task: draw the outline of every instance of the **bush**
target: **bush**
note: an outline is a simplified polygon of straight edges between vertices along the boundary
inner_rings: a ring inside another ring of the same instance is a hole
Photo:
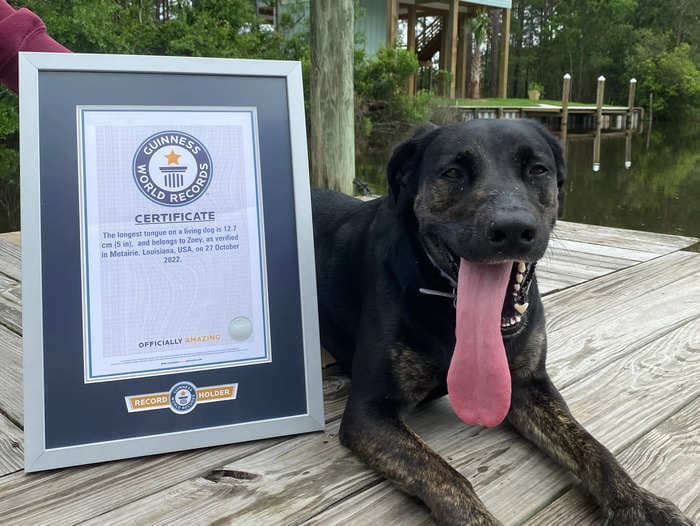
[[[368,59],[361,55],[359,62],[355,64],[355,90],[359,96],[371,99],[389,101],[407,93],[407,86],[410,75],[417,72],[419,63],[415,54],[406,50],[395,48],[381,48],[375,57]]]
[[[542,97],[543,94],[544,96],[544,85],[535,81],[531,81],[528,85],[528,91],[538,91]]]
[[[432,96],[429,92],[421,91],[414,96],[408,96],[408,81],[411,75],[417,74],[419,65],[415,54],[406,50],[397,48],[384,48],[379,50],[375,57],[367,58],[363,51],[356,52],[355,69],[356,115],[356,132],[359,137],[366,137],[383,131],[392,135],[397,128],[407,127],[427,119],[432,108]]]

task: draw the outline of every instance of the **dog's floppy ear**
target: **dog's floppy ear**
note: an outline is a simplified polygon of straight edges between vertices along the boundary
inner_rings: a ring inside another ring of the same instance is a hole
[[[390,198],[394,203],[398,203],[400,194],[410,190],[411,183],[416,184],[417,180],[413,177],[418,163],[425,138],[433,131],[439,127],[432,123],[425,123],[417,128],[412,137],[395,147],[390,158],[387,169],[387,174]],[[417,192],[417,188],[413,188],[413,194]]]
[[[554,137],[543,125],[536,121],[530,120],[527,122],[531,123],[541,136],[546,140],[552,151],[554,157],[556,168],[556,177],[558,192],[558,210],[557,214],[560,219],[563,215],[565,196],[564,184],[566,177],[566,164],[563,149],[559,140]]]

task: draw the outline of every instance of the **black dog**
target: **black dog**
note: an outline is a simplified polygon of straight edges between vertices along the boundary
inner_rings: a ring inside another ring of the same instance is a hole
[[[480,501],[468,481],[428,447],[404,423],[401,415],[421,401],[448,393],[456,414],[469,423],[496,425],[506,416],[515,428],[575,474],[614,525],[692,525],[673,504],[638,487],[603,446],[578,424],[547,375],[544,313],[533,268],[544,253],[563,200],[564,162],[560,146],[542,126],[529,121],[475,121],[447,127],[426,127],[395,149],[388,167],[389,196],[366,203],[329,191],[313,192],[313,204],[318,292],[322,343],[352,376],[351,392],[340,430],[340,440],[374,469],[423,501],[440,524],[494,525],[498,523]]]

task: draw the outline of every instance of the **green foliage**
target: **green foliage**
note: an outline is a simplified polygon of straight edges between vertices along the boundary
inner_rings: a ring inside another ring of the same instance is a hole
[[[298,43],[296,39],[285,39],[282,34],[262,24],[255,11],[255,3],[248,0],[214,0],[170,1],[167,13],[157,10],[164,3],[151,0],[27,0],[15,2],[17,7],[26,6],[43,18],[52,36],[72,50],[82,52],[151,54],[243,58],[287,58],[295,52],[286,47],[289,42],[293,49]],[[295,11],[291,10],[282,23],[286,29],[295,24]]]
[[[660,113],[669,112],[673,109],[682,112],[697,110],[700,106],[700,71],[691,58],[691,48],[689,44],[682,43],[674,47],[664,45],[664,41],[670,41],[670,36],[660,37],[645,29],[644,35],[635,46],[633,51],[628,60],[628,68],[629,74],[639,79],[638,89],[641,100],[646,100],[650,93],[654,93],[654,111]]]
[[[405,95],[402,96],[401,104],[403,108],[403,114],[406,120],[412,123],[422,122],[428,120],[434,108],[434,98],[432,93],[424,90],[420,90],[413,97]]]
[[[383,48],[378,51],[377,56],[369,59],[363,57],[355,66],[355,90],[358,96],[376,100],[383,100],[388,101],[406,94],[409,76],[417,72],[419,64],[415,54],[399,48]]]
[[[528,84],[528,90],[531,91],[538,91],[542,96],[544,93],[544,88],[543,84],[540,83],[535,81],[530,81]]]
[[[18,186],[19,164],[19,155],[17,149],[5,147],[0,144],[0,167],[5,168],[0,171],[0,183],[4,186]]]
[[[639,80],[638,103],[646,104],[650,90],[660,99],[654,107],[660,117],[671,116],[671,110],[699,106],[695,93],[699,81],[695,72],[700,66],[700,3],[696,0],[514,0],[512,10],[510,78],[509,95],[524,98],[529,82],[536,80],[543,84],[546,92],[555,99],[561,94],[562,76],[567,72],[572,74],[571,98],[580,101],[594,101],[598,75],[606,76],[605,103],[626,104],[629,80],[633,76]]]
[[[383,48],[373,57],[367,57],[363,51],[357,50],[355,56],[356,129],[358,140],[381,141],[383,136],[395,133],[397,129],[408,127],[417,122],[426,120],[432,109],[432,94],[421,90],[414,96],[408,96],[408,83],[410,76],[417,74],[419,63],[414,53],[398,48]]]
[[[301,0],[289,3],[289,8],[280,23],[279,31],[261,23],[255,11],[255,2],[248,0],[172,0],[168,2],[151,0],[12,0],[13,7],[27,7],[39,15],[45,22],[51,35],[58,41],[75,52],[226,57],[231,58],[260,58],[301,60],[305,78],[308,78],[309,62],[308,30]],[[1,191],[8,190],[8,181],[17,182],[16,155],[18,124],[17,96],[0,86],[0,178],[3,182]],[[163,4],[167,4],[167,11],[163,12]],[[4,199],[0,191],[0,202]]]
[[[0,85],[0,140],[15,135],[18,131],[19,124],[18,119],[17,96],[5,88]]]

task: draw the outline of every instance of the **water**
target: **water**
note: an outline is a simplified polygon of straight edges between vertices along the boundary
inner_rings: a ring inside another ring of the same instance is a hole
[[[663,233],[700,237],[700,123],[684,124],[665,123],[654,127],[647,146],[647,133],[634,135],[632,141],[632,167],[625,170],[625,136],[603,136],[601,147],[601,170],[596,173],[592,171],[593,136],[569,137],[567,152],[568,177],[566,183],[567,192],[564,219],[569,221]],[[393,145],[403,139],[406,133],[388,139],[385,148],[370,148],[358,154],[357,168],[358,178],[367,182],[373,192],[383,194],[386,190],[385,168]]]
[[[625,137],[604,137],[601,147],[601,170],[595,174],[592,170],[593,137],[570,137],[567,150],[568,178],[566,183],[567,195],[564,219],[577,222],[700,237],[700,123],[682,125],[670,123],[654,127],[647,149],[647,134],[633,136],[631,170],[624,169]],[[15,145],[0,144],[0,232],[19,230],[19,213],[18,158]],[[382,194],[386,191],[385,167],[393,146],[407,136],[406,131],[382,138],[383,147],[364,147],[358,151],[357,172],[359,180],[366,181],[373,193]]]

